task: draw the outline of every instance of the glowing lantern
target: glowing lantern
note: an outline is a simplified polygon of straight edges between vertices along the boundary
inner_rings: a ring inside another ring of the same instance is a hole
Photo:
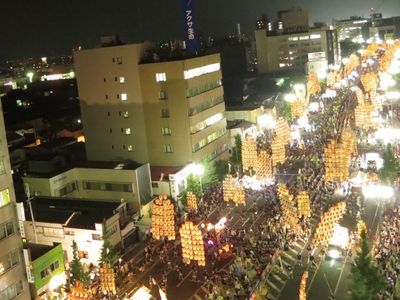
[[[298,217],[298,211],[296,206],[295,205],[294,199],[293,195],[290,194],[287,188],[284,184],[278,184],[278,194],[281,210],[283,221],[288,226],[295,232],[299,232],[300,229]]]
[[[310,72],[308,76],[307,87],[307,103],[311,96],[315,95],[321,91],[321,87],[317,76],[316,73],[312,72]]]
[[[310,203],[310,199],[309,195],[307,191],[300,191],[297,197],[298,214],[299,218],[303,216],[308,217],[312,216],[311,215]]]
[[[71,289],[70,293],[67,294],[67,299],[70,300],[75,300],[92,299],[92,296],[90,290],[85,287],[84,286],[81,282],[77,281],[76,281],[74,286]]]
[[[225,178],[223,182],[223,200],[227,202],[234,199],[235,191],[235,181],[231,174],[228,174]]]
[[[165,236],[169,240],[175,240],[175,221],[174,217],[175,213],[174,210],[174,206],[171,202],[166,195],[160,195],[154,202],[152,206],[152,226],[151,231],[153,238],[158,240]]]
[[[184,264],[189,264],[192,262],[196,262],[200,266],[205,266],[205,257],[204,244],[202,234],[199,228],[190,221],[186,221],[180,229],[181,242],[182,250],[182,257]]]
[[[262,180],[273,177],[272,176],[272,159],[268,152],[265,150],[260,150],[258,153],[258,157],[256,161],[255,168],[257,179]]]
[[[299,292],[299,300],[306,300],[307,296],[307,292],[306,290],[308,275],[308,271],[306,271],[302,274],[301,278]]]
[[[243,140],[242,143],[242,165],[244,170],[248,170],[252,168],[254,168],[256,160],[257,160],[257,145],[256,141],[253,136],[249,135],[248,133]]]
[[[100,288],[103,293],[108,294],[108,293],[115,294],[116,292],[116,288],[115,275],[114,270],[112,266],[108,264],[103,264],[99,271],[100,284]]]
[[[198,207],[197,204],[197,200],[196,195],[191,192],[188,192],[186,198],[187,196],[187,205],[190,211],[193,212],[197,212]]]

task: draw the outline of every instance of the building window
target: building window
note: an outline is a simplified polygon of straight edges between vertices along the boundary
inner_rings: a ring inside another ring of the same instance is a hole
[[[164,147],[164,152],[167,153],[173,153],[173,150],[172,145],[168,144],[165,144]]]
[[[123,114],[123,115],[124,118],[128,118],[129,116],[129,112],[128,111],[124,111]]]
[[[128,145],[128,151],[131,152],[133,151],[133,146],[132,145]]]
[[[170,136],[171,134],[171,129],[168,127],[163,127],[162,130],[162,135],[166,136]]]
[[[108,112],[107,115],[110,116],[110,112]]]
[[[213,63],[215,64],[211,64],[204,66],[184,71],[184,79],[186,80],[199,76],[210,73],[220,70],[220,63]]]
[[[166,73],[156,73],[156,82],[159,82],[166,81]]]
[[[5,158],[4,157],[0,157],[0,175],[5,174],[6,172],[5,165],[5,161],[4,163]]]
[[[114,145],[111,145],[111,149],[114,149]]]
[[[119,83],[125,83],[125,77],[121,76],[119,78]]]
[[[7,189],[0,191],[0,207],[7,205],[9,202],[10,204],[10,199],[9,190]]]
[[[102,239],[102,238],[101,234],[92,234],[92,240],[94,240],[101,241]]]
[[[156,182],[152,182],[152,188],[158,188],[159,186],[160,185]]]
[[[118,77],[115,77],[115,82],[117,82],[118,81]]]
[[[53,237],[59,237],[63,238],[64,236],[64,230],[62,228],[44,227],[43,228],[43,234],[44,236]]]
[[[10,300],[15,298],[23,292],[23,285],[22,281],[19,281],[9,286],[5,289],[1,291],[0,292],[0,299],[3,300]]]
[[[4,274],[6,272],[15,266],[19,264],[20,260],[19,256],[19,252],[20,251],[16,250],[12,252],[11,252],[4,256],[0,258],[0,275]]]
[[[159,98],[160,100],[164,100],[168,99],[167,93],[164,91],[160,91],[159,94]]]
[[[75,232],[71,230],[65,230],[65,235],[74,236],[75,236]]]
[[[117,64],[122,64],[122,57],[117,57]]]
[[[108,99],[108,95],[106,93],[105,98],[107,101]]]
[[[106,82],[106,78],[104,76],[103,81],[104,82]]]
[[[125,128],[125,134],[129,135],[130,133],[131,135],[131,128]]]
[[[126,93],[122,93],[121,96],[121,100],[126,101],[127,99],[127,94]]]
[[[79,258],[83,258],[87,259],[88,257],[88,252],[86,251],[78,251],[78,256]]]
[[[126,147],[127,146],[123,145],[122,148],[125,149]]]
[[[161,109],[160,113],[162,118],[169,118],[170,114],[169,116],[169,110],[167,109]]]
[[[112,128],[111,129],[110,127],[109,132],[112,133]]]

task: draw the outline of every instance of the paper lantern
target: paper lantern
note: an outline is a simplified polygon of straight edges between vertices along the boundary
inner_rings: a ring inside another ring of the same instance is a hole
[[[171,202],[166,195],[160,195],[154,202],[152,206],[152,225],[151,230],[153,238],[158,240],[165,236],[169,240],[175,240],[175,213],[174,206]]]
[[[242,165],[244,170],[248,170],[252,168],[254,168],[256,160],[257,160],[257,144],[255,138],[251,135],[249,134],[248,133],[242,141]]]
[[[193,212],[197,212],[198,207],[197,204],[197,199],[196,195],[191,192],[187,192],[187,205],[190,211]]]
[[[200,266],[205,266],[205,257],[204,244],[202,234],[200,230],[194,223],[190,221],[186,221],[180,229],[181,242],[182,250],[182,259],[184,264],[189,264],[193,262],[197,263]]]

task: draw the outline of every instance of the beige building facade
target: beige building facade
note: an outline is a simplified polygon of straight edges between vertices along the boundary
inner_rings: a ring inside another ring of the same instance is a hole
[[[265,29],[260,29],[255,31],[256,45],[258,65],[258,69],[260,73],[274,72],[285,70],[305,70],[306,64],[309,60],[315,60],[316,55],[322,60],[326,60],[329,65],[335,65],[338,61],[338,44],[335,30],[323,28],[315,28],[306,32],[275,35],[268,35]]]
[[[17,213],[15,208],[16,204],[8,151],[3,114],[2,108],[0,103],[0,266],[0,299],[13,299],[17,297],[22,300],[30,300],[29,287],[27,281],[24,263],[21,237],[19,233]]]
[[[88,160],[133,160],[143,163],[148,162],[152,165],[165,166],[183,166],[188,163],[206,158],[213,159],[227,155],[227,144],[225,110],[220,63],[220,58],[218,54],[202,56],[188,59],[140,64],[140,59],[146,47],[142,43],[78,51],[74,53],[83,125],[85,133]]]

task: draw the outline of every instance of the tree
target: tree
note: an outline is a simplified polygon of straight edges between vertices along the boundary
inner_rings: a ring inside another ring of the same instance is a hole
[[[291,108],[291,104],[284,100],[283,100],[276,102],[276,112],[278,117],[282,117],[289,122],[292,120]]]
[[[103,245],[101,251],[100,260],[98,260],[102,263],[105,263],[110,265],[113,266],[118,260],[120,256],[120,254],[118,250],[111,244],[109,240],[110,234],[107,230],[105,224],[106,223],[103,223],[102,232]]]
[[[223,180],[228,172],[229,172],[229,166],[227,161],[225,160],[218,160],[214,161],[214,166],[215,172],[217,179],[219,182]]]
[[[187,182],[186,189],[179,194],[178,197],[179,201],[185,206],[187,205],[186,200],[187,202],[187,193],[190,192],[194,193],[198,199],[202,197],[202,189],[200,184],[200,180],[197,176],[190,174],[187,178]]]
[[[360,46],[356,43],[355,43],[350,39],[347,39],[340,41],[340,43],[341,57],[348,57],[353,53],[357,52],[359,50]]]
[[[394,154],[391,144],[388,144],[386,149],[384,153],[383,154],[383,159],[384,161],[382,169],[380,171],[380,179],[384,182],[391,184],[393,184],[393,181],[398,177],[398,173],[400,170],[399,162],[397,160]]]
[[[360,250],[357,254],[357,256],[355,259],[355,264],[352,268],[351,272],[352,276],[352,293],[351,300],[371,300],[376,298],[377,293],[385,288],[386,284],[385,280],[383,276],[379,271],[378,267],[372,259],[370,254],[371,248],[367,240],[366,232],[363,230],[360,235],[361,241]]]
[[[240,169],[242,162],[242,140],[240,134],[238,134],[234,136],[235,141],[235,145],[232,149],[230,160],[231,164],[237,169]]]
[[[75,283],[75,281],[80,281],[84,286],[88,286],[90,283],[89,273],[84,271],[82,263],[80,261],[81,259],[78,254],[78,248],[75,240],[73,240],[72,245],[72,250],[73,258],[70,264],[71,275],[71,279],[72,283]]]

